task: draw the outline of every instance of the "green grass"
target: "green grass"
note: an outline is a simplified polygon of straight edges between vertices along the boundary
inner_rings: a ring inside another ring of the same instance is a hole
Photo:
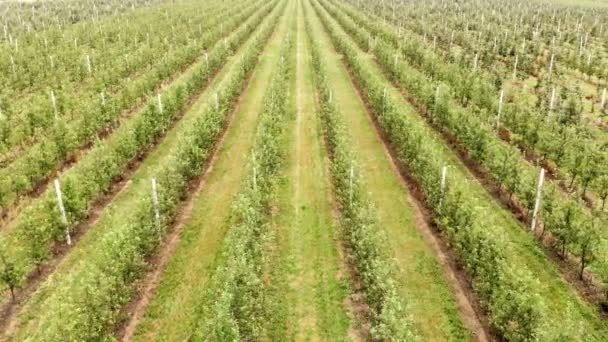
[[[277,30],[273,35],[252,77],[234,118],[233,127],[228,131],[224,145],[219,152],[217,160],[200,195],[195,201],[191,217],[186,224],[180,244],[167,267],[155,296],[136,334],[136,340],[145,340],[154,339],[178,341],[186,339],[196,323],[196,313],[200,308],[206,286],[216,268],[223,239],[229,227],[229,219],[231,204],[241,185],[246,171],[243,166],[246,162],[253,142],[257,119],[262,109],[265,86],[270,80],[273,66],[277,61],[282,36],[286,33],[286,25],[285,15]]]
[[[379,226],[384,228],[390,242],[390,247],[399,269],[398,276],[400,293],[410,305],[408,309],[413,318],[416,329],[425,340],[439,341],[444,340],[465,340],[469,337],[459,316],[453,295],[439,265],[435,255],[416,227],[414,210],[408,200],[409,193],[401,183],[398,175],[392,167],[382,143],[376,135],[372,124],[343,64],[340,57],[333,48],[316,15],[311,24],[317,40],[319,42],[330,80],[335,91],[335,101],[343,114],[352,139],[353,147],[364,170],[355,170],[363,173],[366,184],[379,213]],[[311,6],[308,12],[315,13]]]
[[[133,205],[143,196],[150,191],[150,178],[154,176],[154,172],[165,162],[169,151],[174,148],[180,138],[180,134],[188,127],[190,122],[196,117],[198,113],[202,113],[214,91],[236,65],[249,43],[246,43],[235,55],[228,60],[226,66],[217,76],[212,83],[199,97],[191,109],[187,111],[181,121],[171,130],[167,134],[160,144],[152,151],[135,172],[128,185],[103,211],[99,220],[78,243],[51,277],[38,289],[20,315],[21,320],[27,322],[29,318],[33,318],[44,304],[45,299],[60,287],[62,281],[68,278],[71,273],[81,268],[88,256],[96,250],[97,242],[116,227],[120,227],[125,217],[129,217]],[[230,173],[235,173],[231,168]]]
[[[309,48],[304,27],[302,8],[299,6],[297,20],[296,65],[294,90],[292,98],[292,107],[297,116],[289,122],[291,127],[284,146],[290,151],[287,167],[281,178],[276,203],[278,214],[274,219],[273,226],[278,238],[281,274],[286,284],[284,301],[287,305],[288,319],[287,340],[309,341],[326,340],[344,340],[350,323],[343,303],[349,287],[342,268],[343,262],[339,253],[336,228],[332,216],[332,208],[326,156],[321,140],[320,124],[315,101]]]
[[[510,212],[498,203],[493,198],[469,171],[455,153],[448,147],[440,136],[430,128],[420,116],[409,114],[417,112],[401,96],[399,89],[395,88],[384,76],[380,68],[374,64],[370,55],[358,49],[360,56],[368,61],[368,66],[375,74],[380,75],[384,79],[388,92],[392,98],[396,99],[402,108],[409,108],[405,113],[411,120],[419,122],[420,128],[429,134],[425,143],[433,145],[437,154],[449,167],[449,180],[452,187],[463,192],[465,201],[469,202],[475,208],[476,216],[482,227],[492,231],[503,243],[505,252],[511,265],[520,270],[530,272],[536,280],[534,290],[542,299],[543,306],[547,315],[543,320],[547,325],[544,330],[554,333],[568,329],[572,331],[586,332],[597,336],[607,336],[608,331],[605,323],[601,321],[593,308],[581,299],[573,288],[562,278],[555,265],[547,259],[535,240]],[[429,170],[429,172],[440,172],[440,170]]]

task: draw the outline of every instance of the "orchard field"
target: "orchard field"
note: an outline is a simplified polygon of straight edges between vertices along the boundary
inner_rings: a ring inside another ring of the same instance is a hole
[[[0,305],[0,341],[608,341],[608,2],[597,0],[407,0],[34,0],[0,2]]]

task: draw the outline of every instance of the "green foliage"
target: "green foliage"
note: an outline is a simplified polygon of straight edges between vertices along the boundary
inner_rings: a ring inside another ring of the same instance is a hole
[[[48,109],[47,119],[48,123],[48,133],[38,137],[28,149],[16,155],[14,160],[9,159],[10,163],[0,170],[0,178],[7,178],[7,182],[0,185],[0,208],[7,208],[18,201],[19,197],[33,190],[48,178],[56,169],[61,167],[71,155],[92,142],[98,137],[111,132],[115,127],[120,125],[121,116],[127,111],[134,108],[148,96],[154,96],[164,81],[194,62],[199,57],[202,49],[209,49],[226,34],[237,28],[244,20],[252,15],[260,7],[253,3],[233,13],[227,9],[205,25],[211,29],[197,40],[195,46],[179,49],[171,55],[171,59],[138,78],[125,80],[125,84],[121,84],[118,92],[106,94],[106,105],[101,104],[99,92],[95,90],[92,96],[84,97],[82,102],[74,109],[75,113],[69,119],[66,114],[57,119],[53,119],[55,114],[52,108]],[[205,76],[205,83],[218,65],[209,65],[202,70]],[[166,123],[161,118],[158,122],[146,121],[150,127],[165,127]],[[201,87],[194,80],[188,83],[190,94]],[[59,108],[64,104],[60,91],[55,90]],[[49,107],[48,91],[45,91],[44,106]],[[149,107],[143,114],[156,116]],[[35,105],[31,104],[27,107],[34,111],[40,111]],[[0,126],[11,122],[5,120],[0,120]],[[33,118],[32,122],[40,122],[43,118]],[[31,131],[43,131],[40,127]],[[140,133],[149,138],[145,131]],[[22,175],[15,179],[14,174]],[[59,113],[65,112],[60,108]],[[134,120],[140,119],[137,115]],[[218,28],[218,23],[223,23]],[[97,77],[107,76],[102,74]],[[111,82],[106,86],[112,86]]]
[[[113,230],[96,243],[96,249],[83,261],[84,265],[69,273],[55,284],[54,291],[44,298],[37,316],[38,327],[29,338],[36,340],[52,341],[65,340],[100,340],[109,338],[113,326],[120,317],[120,308],[130,300],[134,283],[143,273],[147,265],[145,260],[155,252],[166,230],[175,217],[179,201],[188,190],[190,181],[201,174],[210,154],[227,122],[228,115],[233,110],[246,79],[256,65],[258,57],[278,18],[276,2],[260,9],[251,26],[247,26],[230,38],[240,42],[239,34],[249,35],[274,6],[275,11],[256,33],[243,58],[217,89],[223,95],[217,108],[213,99],[196,116],[168,157],[169,161],[154,172],[157,178],[159,198],[160,226],[156,222],[150,194],[138,200],[131,215],[125,217],[121,227]],[[174,97],[165,96],[166,104],[180,102],[174,92]],[[192,154],[193,149],[207,151],[203,153]]]
[[[222,262],[215,271],[211,286],[207,290],[206,297],[210,307],[203,313],[193,339],[214,341],[241,340],[253,341],[270,338],[269,328],[278,318],[272,310],[272,296],[264,278],[268,276],[264,268],[265,258],[264,244],[268,237],[268,228],[271,211],[270,205],[277,178],[277,174],[284,162],[285,154],[281,146],[281,136],[285,129],[285,121],[288,117],[289,86],[291,79],[294,58],[293,26],[282,44],[280,58],[265,94],[263,109],[254,139],[255,141],[247,168],[248,176],[232,207],[230,229],[222,247]]]
[[[491,324],[508,340],[518,340],[531,341],[540,335],[542,326],[542,313],[537,295],[526,291],[532,282],[530,275],[525,272],[512,273],[501,248],[501,240],[478,225],[477,211],[470,206],[460,193],[448,189],[440,205],[438,199],[439,175],[428,170],[441,170],[442,164],[430,146],[424,143],[427,138],[417,125],[407,119],[408,115],[415,115],[399,105],[389,95],[385,96],[383,82],[359,59],[354,47],[342,36],[337,32],[336,24],[331,22],[323,11],[327,11],[341,23],[346,22],[345,17],[324,1],[321,6],[315,3],[317,9],[338,50],[344,55],[347,62],[362,90],[363,94],[377,118],[382,128],[398,151],[400,160],[405,163],[410,171],[420,184],[427,198],[427,202],[436,214],[436,220],[440,227],[448,233],[451,243],[456,249],[463,261],[481,300],[490,312]]]
[[[251,18],[224,42],[219,42],[208,53],[208,63],[203,63],[186,82],[186,86],[177,86],[169,88],[162,95],[164,109],[161,114],[157,107],[156,100],[152,100],[146,107],[142,115],[118,129],[110,139],[100,143],[72,169],[61,177],[62,190],[68,225],[63,224],[60,219],[54,187],[50,187],[41,198],[23,210],[20,221],[11,234],[11,238],[18,243],[10,250],[9,257],[14,258],[25,273],[30,272],[32,267],[40,265],[50,257],[52,248],[55,243],[62,243],[66,237],[65,231],[74,227],[86,218],[95,200],[109,190],[112,184],[118,180],[133,160],[139,156],[170,128],[171,124],[180,117],[186,106],[186,99],[192,97],[209,83],[212,78],[223,65],[224,60],[231,54],[231,49],[240,45],[249,37],[273,7],[267,5],[253,13]],[[208,144],[215,137],[201,136],[189,149],[199,149],[197,154],[193,155],[191,150],[180,164],[208,156],[200,144]],[[201,170],[202,164],[190,164],[182,170],[190,179]],[[27,246],[25,256],[17,246]],[[218,124],[218,119],[208,124]]]
[[[403,89],[415,98],[422,111],[429,110],[432,120],[456,138],[457,145],[468,153],[472,159],[487,170],[491,178],[509,193],[510,197],[516,197],[528,211],[527,215],[531,218],[535,200],[539,169],[526,161],[519,150],[496,137],[494,121],[486,122],[476,114],[481,113],[476,106],[461,107],[451,93],[461,94],[460,85],[449,87],[444,83],[435,83],[418,70],[405,63],[394,64],[392,56],[403,53],[407,55],[407,48],[398,49],[397,34],[382,26],[367,19],[345,6],[339,6],[344,13],[331,12],[362,49],[366,49],[369,40],[365,38],[370,34],[366,29],[384,38],[377,41],[373,50],[376,59],[385,72]],[[571,186],[577,179],[582,187],[583,197],[590,186],[601,189],[601,185],[597,181],[601,175],[604,158],[595,145],[587,145],[581,140],[576,138],[575,128],[566,128],[560,139],[567,144],[561,147],[561,151],[567,151],[563,158],[562,166],[566,166],[571,177]],[[557,217],[567,217],[568,213],[561,213],[572,208],[588,221],[597,214],[587,208],[585,203],[578,198],[577,194],[570,195],[560,189],[559,185],[547,180],[542,191],[554,194],[551,217],[547,217],[544,228],[555,234],[562,243],[562,253],[568,251],[581,257],[583,239],[588,233],[576,234],[566,229]],[[540,136],[546,132],[540,128],[537,120],[530,124],[525,123],[530,113],[514,118],[515,113],[522,114],[522,109],[504,114],[514,122],[509,123],[510,127],[520,125],[519,131],[526,131],[526,144],[540,144],[550,136]],[[585,251],[590,249],[595,250],[603,243],[607,235],[601,233],[599,238],[585,239]],[[452,75],[437,75],[450,81],[465,71],[454,70]],[[600,226],[608,221],[603,215],[597,215]],[[603,270],[599,275],[605,283],[608,278]],[[416,149],[409,149],[408,159],[412,159]],[[603,267],[606,263],[598,258],[592,258]],[[591,229],[589,225],[575,226],[581,229]],[[597,246],[588,246],[592,241]]]
[[[321,109],[320,113],[324,134],[330,157],[332,181],[341,212],[341,219],[346,239],[351,246],[355,265],[363,281],[367,300],[372,310],[373,325],[371,329],[374,339],[390,341],[410,341],[417,338],[407,310],[407,305],[397,293],[395,276],[396,266],[386,250],[387,238],[378,227],[377,213],[366,194],[364,185],[342,121],[337,108],[331,100],[332,90],[328,83],[326,73],[320,57],[318,44],[312,39],[307,21],[307,29],[312,52],[312,62],[316,87]]]

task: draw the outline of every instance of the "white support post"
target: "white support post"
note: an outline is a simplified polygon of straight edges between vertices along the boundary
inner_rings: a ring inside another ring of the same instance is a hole
[[[330,90],[329,94],[328,103],[330,103],[331,104],[333,100],[333,91]]]
[[[86,65],[88,73],[90,74],[92,73],[92,69],[91,64],[90,56],[87,54],[85,58],[86,62]]]
[[[549,70],[549,80],[551,79],[553,67],[554,65],[554,60],[555,56],[553,53],[551,56]]]
[[[601,104],[601,108],[603,109],[605,105],[606,99],[606,92],[607,92],[606,88],[604,88],[602,93]]]
[[[434,107],[433,112],[436,116],[437,112],[437,107],[439,99],[439,89],[440,91],[439,85],[437,85],[435,93],[434,102]]]
[[[551,97],[550,101],[549,106],[550,111],[552,111],[554,107],[554,105],[556,94],[556,90],[555,85],[552,89]]]
[[[451,33],[449,45],[448,52],[451,52],[451,50],[453,42],[454,35],[454,31],[451,32]]]
[[[62,223],[66,226],[66,240],[68,245],[71,245],[71,240],[67,217],[66,215],[65,208],[63,203],[62,194],[60,186],[60,183],[58,179],[55,179],[54,182],[59,211],[61,216]]]
[[[478,53],[476,53],[474,57],[473,70],[474,71],[478,70],[477,69],[478,63]]]
[[[206,67],[209,68],[209,60],[208,53],[205,53],[205,55]]]
[[[352,207],[353,191],[354,173],[354,168],[352,164],[351,164],[349,176],[349,203]]]
[[[441,175],[440,188],[440,192],[439,209],[442,206],[445,194],[445,190],[447,177],[447,166],[443,166],[442,168]]]
[[[59,118],[58,117],[58,111],[56,99],[55,94],[53,90],[50,91],[51,100],[55,116],[55,119]]]
[[[14,58],[11,54],[10,58],[12,70],[13,74],[16,74],[16,65],[14,59]]]
[[[157,103],[159,111],[162,115],[163,112],[163,107],[161,95],[159,92],[157,95]]]
[[[159,199],[158,195],[157,182],[155,178],[151,178],[152,191],[152,195],[153,207],[155,216],[155,220],[158,231],[160,237],[160,231],[161,225],[160,218]]]
[[[256,162],[256,158],[254,153],[252,153],[253,167],[252,178],[253,190],[256,191],[257,191],[257,175]]]
[[[531,230],[534,232],[536,228],[537,220],[538,216],[538,212],[540,208],[542,193],[542,189],[544,181],[545,172],[545,168],[541,168],[538,183],[535,203],[531,225]]]
[[[504,94],[504,90],[501,90],[499,99],[499,103],[497,116],[496,123],[496,129],[498,130],[500,126],[500,122],[503,105]]]
[[[513,80],[516,80],[517,78],[517,74],[518,60],[518,56],[517,54],[515,60],[514,65],[513,76]]]

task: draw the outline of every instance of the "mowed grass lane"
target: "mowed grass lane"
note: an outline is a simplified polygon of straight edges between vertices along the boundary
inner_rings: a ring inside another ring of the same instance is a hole
[[[289,151],[287,166],[281,177],[276,200],[277,214],[273,219],[273,227],[278,243],[277,252],[281,261],[276,263],[280,270],[279,281],[285,281],[280,291],[285,291],[283,298],[287,315],[287,340],[310,341],[333,341],[345,339],[350,321],[344,302],[348,292],[348,275],[343,266],[344,262],[339,251],[338,232],[332,215],[331,188],[329,178],[326,152],[322,144],[322,136],[312,79],[312,70],[309,47],[304,24],[302,1],[298,1],[295,79],[292,85],[291,102],[295,118],[289,121],[289,127],[284,144]]]
[[[382,143],[375,133],[373,125],[367,114],[366,109],[341,60],[341,56],[336,52],[312,6],[307,1],[308,11],[312,18],[311,25],[316,38],[320,45],[328,76],[333,85],[335,100],[341,113],[345,115],[344,119],[360,164],[363,169],[354,171],[362,173],[378,212],[379,224],[385,231],[393,254],[399,269],[398,277],[400,294],[410,303],[408,310],[412,316],[415,328],[427,340],[439,341],[444,340],[467,340],[471,337],[463,324],[452,292],[435,254],[416,226],[418,222],[417,214],[410,201],[410,195],[403,185],[386,152]]]

